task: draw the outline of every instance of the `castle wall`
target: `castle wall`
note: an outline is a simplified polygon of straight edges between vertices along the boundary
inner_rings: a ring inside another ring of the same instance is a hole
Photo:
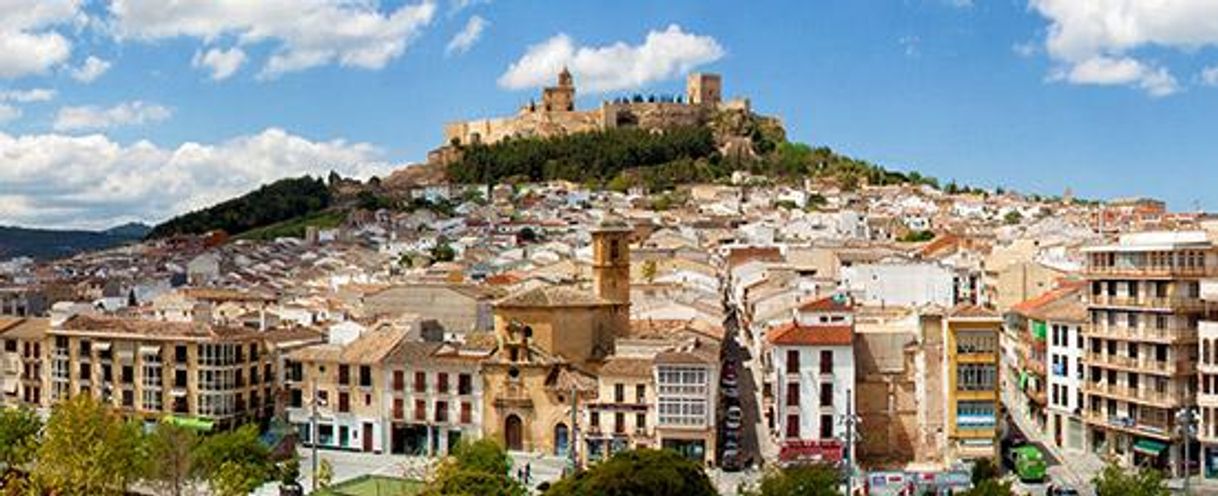
[[[451,144],[456,137],[462,145],[480,142],[484,144],[492,144],[509,137],[547,137],[582,132],[594,131],[602,128],[602,114],[599,110],[564,112],[545,112],[541,111],[525,112],[515,117],[495,118],[457,122],[448,124],[445,128],[445,144]]]

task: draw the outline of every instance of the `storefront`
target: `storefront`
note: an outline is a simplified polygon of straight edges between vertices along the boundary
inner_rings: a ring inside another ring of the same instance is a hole
[[[674,451],[680,454],[686,458],[701,463],[706,460],[706,446],[704,441],[700,439],[696,440],[678,439],[664,439],[662,442],[662,448]]]
[[[1167,469],[1167,444],[1156,440],[1144,439],[1138,439],[1133,443],[1134,463],[1135,466],[1148,466],[1160,469]]]

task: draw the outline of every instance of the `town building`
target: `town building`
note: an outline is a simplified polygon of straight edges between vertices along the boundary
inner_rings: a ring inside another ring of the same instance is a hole
[[[998,456],[998,423],[1002,408],[999,399],[1000,372],[999,365],[999,342],[1003,319],[992,310],[983,307],[962,305],[947,312],[941,320],[946,391],[944,407],[947,440],[946,447],[948,460],[974,460],[980,458],[993,458]]]
[[[1218,273],[1218,253],[1203,231],[1125,233],[1113,244],[1085,247],[1090,325],[1084,328],[1085,348],[1084,419],[1088,428],[1086,443],[1091,451],[1113,456],[1128,466],[1152,466],[1178,473],[1182,464],[1182,443],[1175,419],[1178,410],[1195,405],[1197,387],[1198,323],[1207,313],[1200,295],[1200,280]]]
[[[44,375],[42,347],[49,327],[49,320],[45,318],[22,318],[18,319],[0,319],[0,393],[0,406],[25,405],[37,408],[43,406]]]

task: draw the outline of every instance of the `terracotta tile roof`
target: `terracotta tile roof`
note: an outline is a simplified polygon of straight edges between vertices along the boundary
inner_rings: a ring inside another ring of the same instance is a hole
[[[323,362],[370,365],[380,363],[392,352],[401,345],[407,334],[407,329],[386,328],[382,329],[366,331],[353,341],[346,345],[324,344],[303,348],[289,353],[289,359],[304,362]]]
[[[242,302],[270,302],[276,300],[272,297],[254,293],[229,289],[211,288],[186,288],[181,291],[182,295],[188,298],[199,300],[215,302],[227,301]]]
[[[75,315],[64,322],[55,332],[69,334],[111,335],[117,337],[130,337],[142,339],[164,340],[175,339],[252,339],[260,337],[257,331],[245,328],[217,326],[208,324],[189,322],[170,322],[128,318],[105,317],[86,315]]]
[[[729,254],[727,260],[727,267],[732,268],[754,260],[768,262],[782,262],[783,258],[781,254],[781,250],[777,247],[746,247],[733,249]]]
[[[852,346],[854,333],[853,326],[849,325],[811,326],[801,325],[796,322],[792,321],[772,329],[767,334],[767,340],[773,345],[800,346]]]
[[[1062,282],[1061,285],[1037,296],[1012,306],[1011,311],[1020,314],[1025,315],[1030,312],[1069,295],[1077,293],[1086,283],[1083,281]]]
[[[614,356],[606,359],[599,371],[599,376],[638,378],[644,378],[651,377],[654,363],[653,361],[645,358],[623,357],[618,357]]]
[[[574,306],[596,306],[612,304],[611,302],[601,298],[591,292],[567,286],[547,286],[524,291],[507,297],[497,302],[495,306],[506,307],[551,307]]]
[[[852,310],[852,306],[847,299],[835,295],[832,296],[809,300],[801,304],[797,309],[801,311],[812,312],[848,312]]]
[[[996,311],[982,306],[967,304],[959,304],[948,312],[948,318],[998,318],[1000,317]]]

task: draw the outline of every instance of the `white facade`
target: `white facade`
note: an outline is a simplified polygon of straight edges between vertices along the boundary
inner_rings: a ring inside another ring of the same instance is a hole
[[[841,268],[842,285],[860,302],[868,305],[885,306],[919,306],[929,304],[951,307],[955,302],[955,274],[952,269],[934,263],[920,262],[901,262],[897,263],[862,264]]]
[[[848,404],[848,395],[855,385],[855,366],[852,346],[792,346],[776,345],[771,348],[771,361],[774,371],[773,386],[774,390],[775,426],[777,437],[781,440],[844,440],[846,432],[844,420],[849,412],[854,410],[854,405]],[[798,384],[799,398],[793,402],[788,392],[791,384]],[[789,359],[793,356],[798,356],[798,370],[788,370]],[[790,423],[796,419],[799,425],[797,431]],[[822,363],[823,359],[828,359],[828,363]]]
[[[1050,321],[1046,324],[1048,329],[1046,358],[1047,362],[1048,382],[1047,394],[1049,415],[1045,433],[1060,447],[1081,452],[1084,448],[1084,429],[1081,418],[1081,410],[1083,405],[1081,389],[1084,373],[1081,357],[1084,349],[1084,341],[1079,324],[1058,323]]]

